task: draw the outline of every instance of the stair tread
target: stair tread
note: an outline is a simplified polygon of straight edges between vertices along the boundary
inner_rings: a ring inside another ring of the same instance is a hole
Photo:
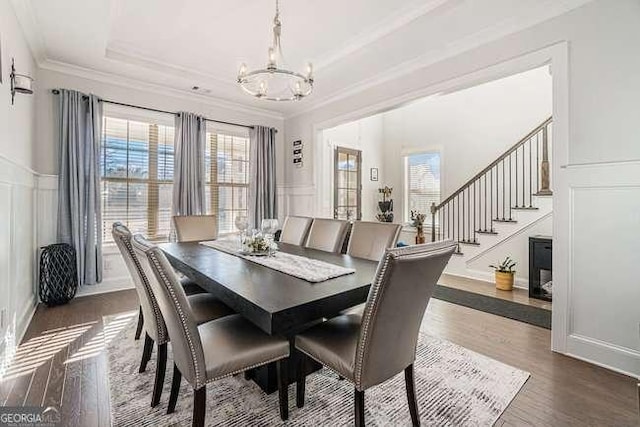
[[[475,246],[479,246],[480,244],[479,242],[475,242],[470,240],[462,240],[458,242],[460,244],[471,245]]]
[[[486,230],[476,230],[475,232],[479,234],[493,235],[497,235],[498,233],[496,231]]]
[[[464,255],[464,253],[459,251],[457,251],[452,254],[454,255],[456,255],[460,256]]]
[[[492,220],[495,222],[508,223],[516,223],[517,221],[513,219],[500,219],[496,218]]]
[[[538,207],[528,206],[530,207],[522,206],[519,207],[517,206],[510,208],[513,210],[539,210],[539,208]]]

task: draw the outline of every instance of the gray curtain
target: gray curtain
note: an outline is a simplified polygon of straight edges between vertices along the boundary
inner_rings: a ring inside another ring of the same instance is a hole
[[[255,126],[250,132],[250,165],[249,188],[249,216],[251,224],[256,228],[259,228],[262,220],[266,218],[277,218],[276,169],[276,158],[275,129],[262,126]]]
[[[58,134],[60,147],[59,155],[58,202],[57,237],[59,242],[72,244],[76,251],[78,277],[79,285],[99,283],[102,279],[102,226],[100,192],[100,172],[99,165],[102,130],[102,105],[99,98],[93,95],[88,95],[75,91],[62,89],[59,94],[59,107]]]
[[[205,202],[205,152],[206,130],[206,119],[193,113],[181,112],[176,116],[175,127],[175,146],[174,169],[173,200],[173,211],[175,215],[197,215],[206,213]]]

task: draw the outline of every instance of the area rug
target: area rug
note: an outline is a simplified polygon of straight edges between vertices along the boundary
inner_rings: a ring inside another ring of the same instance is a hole
[[[474,352],[442,339],[420,333],[415,366],[416,391],[422,425],[444,426],[492,426],[529,378],[528,373]],[[339,381],[334,373],[324,369],[307,377],[305,406],[299,409],[295,405],[295,384],[289,387],[290,418],[285,424],[279,419],[277,392],[266,396],[254,382],[245,380],[242,375],[220,380],[207,385],[206,426],[271,426],[280,425],[303,426],[350,426],[354,424],[353,387],[347,380]],[[155,352],[145,373],[137,373],[144,340],[134,341],[135,315],[105,342],[108,356],[112,426],[190,426],[193,396],[190,386],[183,380],[175,414],[166,415],[173,362],[169,351],[167,375],[160,405],[150,408],[150,402],[155,370]],[[406,396],[403,373],[384,383],[366,391],[365,418],[368,426],[390,426],[411,425]],[[114,317],[104,318],[106,328],[114,321]]]

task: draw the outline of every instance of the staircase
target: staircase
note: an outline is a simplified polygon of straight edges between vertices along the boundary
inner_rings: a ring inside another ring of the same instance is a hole
[[[550,188],[549,144],[551,140],[552,117],[544,121],[438,205],[432,204],[431,209],[431,240],[452,239],[458,243],[455,255],[479,257],[481,244],[489,247],[515,233],[526,231],[527,226],[551,215],[551,200],[547,198],[553,194]]]

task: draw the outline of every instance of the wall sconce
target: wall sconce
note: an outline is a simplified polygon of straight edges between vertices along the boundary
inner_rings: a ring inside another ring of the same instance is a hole
[[[12,106],[14,103],[15,93],[29,94],[33,94],[33,78],[27,75],[22,74],[18,74],[15,72],[14,59],[12,58],[11,74],[10,75],[11,84]]]

